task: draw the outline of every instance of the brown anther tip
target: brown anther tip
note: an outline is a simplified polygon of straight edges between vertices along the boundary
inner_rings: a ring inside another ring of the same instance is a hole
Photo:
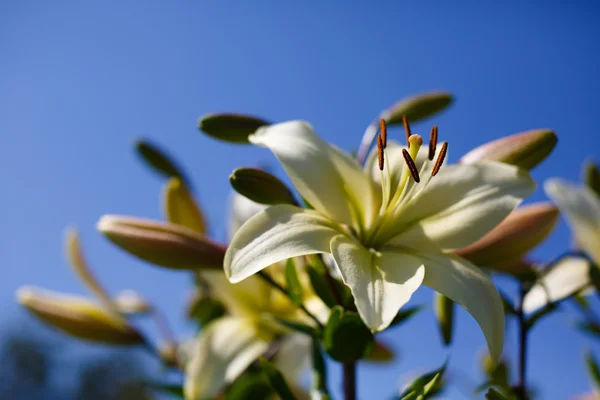
[[[377,138],[378,160],[378,166],[380,171],[383,171],[384,165],[384,147],[383,138],[381,134],[379,134]]]
[[[448,143],[444,142],[441,149],[435,164],[432,171],[432,176],[435,176],[439,171],[442,165],[446,155],[447,151]]]
[[[433,125],[430,136],[429,148],[429,152],[428,157],[431,162],[434,158],[435,154],[437,145],[438,131],[437,125]]]
[[[402,152],[406,163],[412,176],[415,181],[415,182],[419,183],[420,181],[418,170],[414,162],[414,161],[406,149],[402,149]]]
[[[385,120],[382,117],[380,120],[380,131],[382,136],[383,144],[383,145],[384,150],[387,146],[387,128]]]
[[[408,148],[410,148],[409,137],[410,139],[411,133],[410,128],[406,115],[403,115],[402,118],[403,123],[405,131],[407,144]]]

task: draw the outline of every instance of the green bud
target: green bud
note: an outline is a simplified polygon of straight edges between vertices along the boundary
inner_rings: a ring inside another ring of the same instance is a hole
[[[130,326],[123,318],[98,304],[81,297],[63,295],[56,293],[48,292],[29,287],[21,287],[17,293],[17,300],[40,319],[53,327],[79,339],[115,345],[130,345],[143,343],[144,340],[137,330]]]
[[[366,327],[358,314],[353,312],[343,310],[341,306],[335,306],[332,310],[323,334],[323,345],[325,350],[334,360],[345,363],[356,361],[368,355],[373,351],[375,343],[373,333]]]
[[[557,136],[552,130],[546,129],[537,129],[511,135],[486,143],[472,150],[461,158],[460,163],[467,164],[472,164],[481,161],[498,161],[513,165],[529,170],[533,168],[543,161],[553,150],[557,142]]]
[[[206,233],[206,225],[204,215],[192,195],[179,178],[173,176],[167,183],[164,190],[164,204],[165,214],[168,221],[178,225],[181,225],[202,234]]]
[[[595,163],[591,161],[585,161],[583,168],[583,182],[598,195],[600,196],[600,171]]]
[[[270,123],[262,119],[249,115],[229,113],[216,113],[203,116],[199,121],[198,128],[211,137],[225,141],[235,143],[249,143],[248,136],[254,133],[261,126],[269,125]]]
[[[449,345],[451,343],[454,323],[454,302],[447,297],[435,291],[434,300],[434,309],[439,328],[445,345]]]
[[[388,125],[402,124],[402,117],[405,116],[409,122],[413,122],[421,120],[440,112],[446,108],[452,103],[453,99],[452,95],[446,92],[436,91],[434,92],[429,92],[416,95],[403,99],[393,105],[381,113],[381,117],[385,120]]]
[[[175,161],[174,161],[159,147],[143,139],[139,139],[135,144],[136,151],[144,162],[150,167],[160,174],[169,178],[172,177],[178,177],[189,187],[190,183],[185,175]]]
[[[517,208],[494,229],[477,241],[466,247],[455,251],[455,254],[467,259],[476,265],[485,266],[496,271],[517,274],[524,273],[528,269],[520,270],[514,267],[524,267],[528,265],[520,262],[529,252],[547,238],[554,228],[558,220],[559,211],[552,203],[542,202]]]
[[[238,193],[257,203],[264,204],[288,204],[297,205],[293,195],[284,183],[274,176],[262,170],[254,168],[238,168],[232,172],[229,179],[232,186]]]
[[[97,227],[108,239],[123,250],[143,260],[156,265],[179,270],[195,270],[210,269],[221,270],[226,247],[213,241],[206,237],[183,226],[138,218],[110,215],[106,215],[99,220]]]

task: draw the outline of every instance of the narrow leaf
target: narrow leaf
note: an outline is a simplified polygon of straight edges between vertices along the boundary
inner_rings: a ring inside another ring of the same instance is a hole
[[[591,352],[586,352],[585,357],[586,364],[593,384],[596,390],[600,390],[600,368],[596,359]]]
[[[286,382],[283,376],[279,370],[271,363],[265,359],[261,358],[259,362],[261,368],[266,377],[273,388],[275,390],[282,400],[296,400],[296,399]]]
[[[291,258],[286,261],[285,268],[285,276],[288,294],[293,302],[298,305],[302,304],[303,293],[303,289],[299,279],[296,267],[294,260]]]

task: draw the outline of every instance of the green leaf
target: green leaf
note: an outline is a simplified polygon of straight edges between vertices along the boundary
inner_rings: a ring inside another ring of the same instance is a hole
[[[486,400],[509,400],[508,398],[501,394],[493,388],[489,388],[488,391],[485,396],[486,398]]]
[[[267,399],[275,394],[269,383],[262,374],[244,374],[233,382],[226,394],[225,400],[244,400]]]
[[[176,162],[163,150],[157,145],[143,139],[140,139],[135,142],[135,147],[136,151],[140,157],[151,169],[168,178],[175,177],[179,178],[188,188],[191,188],[190,183],[186,176]]]
[[[148,386],[154,390],[175,396],[179,398],[184,398],[184,393],[182,385],[165,384],[163,383],[155,382],[149,381],[151,382],[147,382]]]
[[[423,93],[405,98],[396,103],[383,112],[380,116],[385,120],[388,125],[401,124],[404,114],[409,122],[414,122],[424,119],[440,112],[446,108],[452,103],[453,99],[452,95],[446,92],[439,91]]]
[[[259,363],[262,370],[270,384],[282,400],[296,400],[296,399],[286,382],[283,376],[279,370],[271,363],[263,358],[259,358]]]
[[[454,302],[447,297],[437,292],[435,294],[435,306],[434,308],[437,321],[444,344],[447,346],[451,343],[454,323]]]
[[[274,317],[276,321],[285,326],[291,329],[308,335],[314,337],[319,337],[319,332],[314,328],[308,325],[303,324],[298,322],[292,321],[277,317]]]
[[[440,368],[425,374],[414,380],[406,390],[405,389],[399,398],[403,400],[414,399],[424,400],[441,391],[443,375],[445,371],[447,363],[444,363]]]
[[[592,161],[588,161],[584,163],[583,170],[583,180],[588,187],[593,190],[596,194],[600,196],[600,172],[596,164]]]
[[[261,126],[269,125],[270,123],[260,118],[250,115],[230,113],[216,113],[203,116],[199,121],[198,128],[208,135],[214,138],[232,143],[245,144],[249,143],[248,137],[256,131]]]
[[[314,336],[311,344],[312,356],[312,377],[311,394],[314,394],[318,398],[324,400],[329,398],[329,392],[327,388],[327,373],[325,361],[321,349],[320,341]]]
[[[229,178],[231,185],[235,191],[253,201],[262,204],[272,205],[277,204],[285,204],[298,205],[291,191],[281,180],[265,171],[255,168],[238,168],[232,172]]]
[[[416,305],[418,306],[406,307],[402,308],[397,314],[392,321],[390,325],[390,329],[393,326],[400,325],[408,321],[412,317],[425,308],[425,306],[421,305]]]
[[[592,383],[596,390],[600,390],[600,369],[597,361],[592,353],[588,351],[585,355],[585,359],[588,370],[591,377]]]
[[[313,289],[316,295],[330,308],[331,308],[337,305],[337,302],[326,276],[325,277],[326,272],[323,273],[318,271],[315,267],[311,266],[307,266],[305,269],[308,275]]]
[[[358,314],[350,311],[346,311],[340,306],[335,306],[332,310],[323,334],[323,345],[327,353],[335,360],[343,363],[356,361],[366,356],[372,352],[375,346],[374,337],[370,330],[367,328]]]
[[[287,288],[288,293],[292,301],[297,305],[302,304],[303,294],[303,289],[300,283],[296,267],[294,260],[291,258],[286,261],[285,268],[285,276]]]
[[[192,303],[188,311],[188,318],[197,320],[203,328],[206,328],[210,323],[226,314],[226,308],[221,302],[211,297],[203,297]]]
[[[579,321],[576,326],[578,329],[587,334],[589,334],[597,338],[600,338],[600,326],[599,326],[595,324],[583,321]]]

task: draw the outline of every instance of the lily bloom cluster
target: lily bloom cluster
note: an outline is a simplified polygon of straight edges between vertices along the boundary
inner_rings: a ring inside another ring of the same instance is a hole
[[[406,306],[422,284],[436,291],[435,312],[445,344],[452,342],[454,303],[462,307],[476,320],[486,339],[492,363],[488,385],[498,388],[497,396],[523,396],[527,387],[515,387],[496,372],[506,362],[502,358],[505,333],[505,312],[524,321],[527,313],[536,321],[558,302],[590,290],[600,253],[600,202],[597,192],[586,188],[574,188],[558,180],[549,180],[544,188],[574,227],[577,245],[581,248],[543,270],[527,259],[529,251],[546,239],[558,219],[558,209],[548,202],[516,207],[537,188],[528,171],[549,156],[557,140],[553,131],[535,130],[508,136],[473,149],[455,164],[448,164],[448,142],[438,143],[438,126],[432,127],[428,144],[409,125],[446,108],[452,98],[446,93],[429,93],[404,100],[387,109],[366,131],[356,157],[323,140],[305,120],[274,123],[246,115],[214,114],[201,118],[200,129],[216,139],[268,148],[275,155],[293,186],[292,190],[270,173],[254,168],[239,168],[231,174],[232,195],[229,214],[229,244],[208,238],[206,220],[195,198],[190,179],[180,167],[154,145],[140,140],[136,149],[146,163],[167,178],[162,196],[166,222],[109,214],[99,219],[98,228],[113,244],[147,263],[192,274],[196,283],[187,314],[200,330],[194,339],[176,339],[156,307],[132,290],[113,298],[100,284],[86,264],[77,234],[70,230],[67,239],[69,260],[98,301],[69,297],[27,287],[19,289],[18,300],[43,321],[79,339],[114,345],[143,345],[171,368],[183,371],[186,377],[179,389],[153,384],[154,389],[174,391],[189,400],[212,398],[330,398],[323,353],[344,365],[345,399],[355,397],[352,369],[356,362],[386,362],[394,355],[377,337],[377,333],[407,321],[419,308]],[[399,398],[427,398],[443,389],[445,366],[414,381]],[[521,302],[516,306],[498,291],[490,274],[506,273],[523,286]],[[130,320],[134,314],[154,317],[162,336],[157,346]],[[309,365],[314,374],[310,394],[300,387],[299,378]],[[402,124],[405,142],[394,141],[387,129]]]

